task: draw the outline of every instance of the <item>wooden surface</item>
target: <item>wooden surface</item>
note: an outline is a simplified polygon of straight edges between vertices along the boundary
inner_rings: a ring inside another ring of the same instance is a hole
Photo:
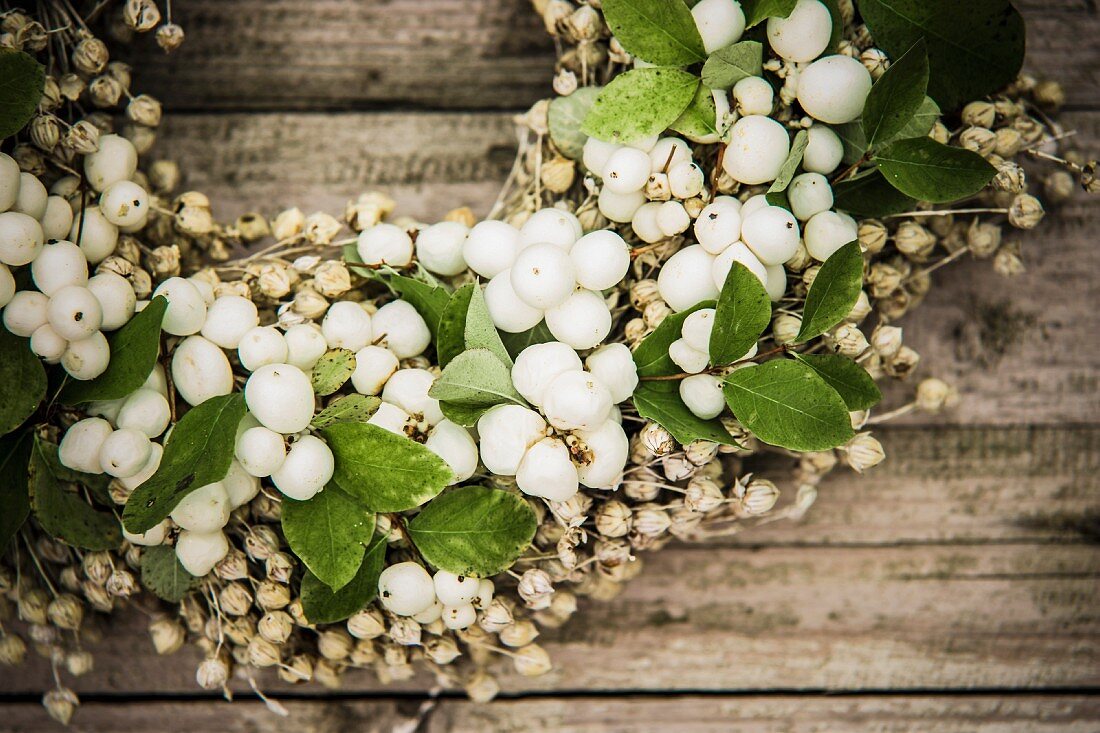
[[[446,691],[419,725],[411,724],[432,688],[427,678],[382,688],[367,674],[350,677],[341,693],[264,683],[291,710],[290,726],[305,731],[811,731],[1094,731],[1100,729],[1100,357],[1098,205],[1079,196],[1025,239],[1026,275],[1010,282],[995,276],[988,262],[965,262],[939,273],[929,301],[904,322],[906,338],[924,356],[919,374],[951,378],[962,390],[962,406],[942,416],[915,415],[877,432],[891,458],[864,478],[842,473],[826,481],[815,509],[799,524],[781,523],[705,546],[670,548],[645,560],[643,573],[609,604],[585,604],[572,622],[544,638],[557,668],[538,680],[503,674],[504,699],[482,707]],[[511,114],[547,93],[553,57],[538,20],[523,0],[322,0],[183,0],[173,8],[190,35],[180,52],[166,59],[143,50],[139,85],[163,98],[169,111],[159,151],[182,161],[190,186],[212,194],[223,216],[290,205],[340,212],[347,198],[372,187],[395,194],[403,211],[428,219],[461,204],[486,212],[512,158]],[[98,669],[73,684],[85,701],[76,723],[86,731],[261,730],[281,724],[246,694],[231,706],[195,688],[193,653],[154,657],[140,612],[114,622],[96,652]],[[1027,0],[1030,69],[1064,81],[1072,109],[1063,117],[1085,150],[1100,155],[1100,17],[1089,0]],[[0,731],[52,730],[35,701],[50,679],[47,666],[38,661],[16,673],[0,671]],[[891,391],[893,405],[905,400],[904,390]],[[791,464],[775,459],[777,474]]]

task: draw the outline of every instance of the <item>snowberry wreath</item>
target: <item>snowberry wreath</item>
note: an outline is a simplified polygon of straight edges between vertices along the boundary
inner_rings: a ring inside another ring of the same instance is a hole
[[[1008,0],[587,0],[535,0],[559,48],[554,97],[520,117],[521,148],[499,201],[484,222],[461,208],[432,225],[394,217],[392,199],[372,191],[349,203],[344,222],[295,209],[218,224],[206,197],[194,190],[171,197],[181,175],[171,161],[145,159],[161,117],[156,99],[131,93],[131,68],[113,60],[95,28],[116,39],[151,29],[166,52],[180,46],[184,33],[149,0],[94,4],[87,18],[66,2],[0,13],[0,230],[0,663],[21,662],[29,642],[52,661],[59,681],[43,700],[52,717],[67,723],[79,701],[59,675],[90,670],[86,610],[107,615],[146,588],[166,603],[149,627],[157,653],[172,653],[190,639],[203,650],[197,683],[226,691],[235,670],[259,691],[255,670],[273,667],[281,680],[336,685],[345,669],[372,667],[383,681],[408,678],[419,665],[482,701],[497,694],[492,661],[506,656],[521,675],[539,675],[552,668],[537,628],[565,623],[582,595],[606,600],[640,569],[637,552],[801,515],[813,503],[819,478],[841,463],[861,472],[885,458],[869,427],[912,409],[936,411],[955,401],[953,388],[934,378],[918,383],[913,402],[876,415],[879,379],[908,377],[919,360],[893,323],[926,296],[934,270],[963,256],[990,258],[1003,276],[1022,270],[1018,243],[1002,240],[1004,229],[1032,229],[1045,214],[1020,163],[1036,161],[1048,202],[1059,203],[1078,185],[1095,190],[1094,164],[1060,156],[1059,86],[1021,75],[1025,24]],[[754,473],[754,455],[777,450],[798,458],[794,474],[769,480]],[[779,484],[794,487],[795,501],[778,506]]]

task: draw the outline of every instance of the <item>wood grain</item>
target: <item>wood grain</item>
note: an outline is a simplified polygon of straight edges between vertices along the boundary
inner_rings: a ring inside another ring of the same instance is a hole
[[[933,695],[828,697],[819,695],[793,694],[780,696],[689,696],[654,699],[638,697],[502,700],[486,706],[452,699],[441,700],[423,716],[418,716],[419,701],[366,701],[341,699],[323,702],[293,700],[283,702],[291,715],[285,722],[277,719],[258,702],[250,700],[185,702],[87,703],[80,709],[76,728],[86,733],[162,733],[169,719],[182,729],[194,731],[218,730],[227,733],[250,733],[283,725],[314,733],[383,733],[414,728],[425,733],[482,733],[486,731],[538,733],[664,733],[689,730],[701,733],[888,733],[920,730],[941,733],[1091,733],[1100,722],[1100,706],[1095,700],[1073,695],[1037,695],[938,697]],[[30,733],[64,729],[46,721],[37,705],[16,704],[7,706],[0,727],[0,733]]]

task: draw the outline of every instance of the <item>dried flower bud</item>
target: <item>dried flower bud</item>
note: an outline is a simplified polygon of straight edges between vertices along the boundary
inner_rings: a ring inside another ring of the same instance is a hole
[[[26,645],[22,638],[13,633],[5,633],[0,639],[0,664],[10,666],[19,666],[23,661],[26,654]]]
[[[858,326],[848,323],[843,323],[835,329],[831,334],[827,334],[826,342],[836,353],[854,359],[864,352],[868,347],[867,339]]]
[[[513,657],[513,664],[517,672],[527,677],[539,676],[548,672],[553,668],[548,654],[543,648],[536,644],[531,644],[516,651]]]
[[[987,222],[983,222],[976,217],[967,230],[967,244],[971,252],[975,257],[984,258],[992,256],[1001,245],[1002,235],[1001,228],[995,224]]]
[[[1025,270],[1024,264],[1017,252],[1012,249],[1006,248],[1001,248],[994,257],[993,266],[995,272],[1004,277],[1015,277],[1021,275]]]
[[[293,684],[296,683],[307,682],[312,679],[314,666],[312,658],[305,654],[297,654],[292,657],[284,664],[279,667],[278,672],[279,679],[285,682]]]
[[[661,464],[664,475],[670,482],[675,482],[687,479],[695,473],[697,467],[683,455],[668,455],[662,459]]]
[[[90,652],[80,650],[69,652],[65,658],[65,665],[70,674],[77,676],[81,676],[91,671],[94,667],[94,658]]]
[[[124,92],[122,84],[115,78],[107,74],[103,74],[93,79],[88,86],[88,94],[94,106],[101,108],[112,108],[118,105]]]
[[[262,610],[269,611],[284,608],[290,601],[290,591],[287,585],[270,580],[264,580],[258,586],[256,592],[256,603]]]
[[[889,59],[886,53],[880,49],[876,48],[869,48],[860,54],[859,60],[868,71],[873,79],[877,80],[883,75],[890,65]]]
[[[675,440],[669,432],[657,423],[649,421],[641,431],[641,439],[643,443],[653,456],[664,456],[670,453],[676,448],[677,444]]]
[[[314,665],[313,672],[313,679],[328,689],[339,689],[342,685],[343,667],[325,659],[318,659]]]
[[[1062,107],[1065,103],[1066,97],[1064,90],[1058,82],[1053,80],[1045,80],[1038,83],[1032,91],[1032,96],[1036,103],[1047,110],[1056,111]]]
[[[449,637],[434,637],[425,642],[424,647],[425,655],[434,663],[440,665],[445,665],[449,664],[459,657],[461,653],[455,641]]]
[[[176,244],[154,248],[147,257],[146,265],[156,278],[160,280],[179,275],[180,271],[180,249]]]
[[[286,612],[277,610],[267,613],[261,617],[257,625],[257,633],[266,640],[277,645],[284,643],[289,638],[294,626],[293,620]]]
[[[774,340],[779,344],[789,344],[793,343],[801,328],[802,323],[802,319],[796,315],[784,313],[781,313],[774,318],[772,331]]]
[[[992,128],[996,120],[997,111],[995,105],[989,102],[983,101],[974,101],[966,105],[961,112],[962,121],[969,126],[985,128]]]
[[[360,611],[351,616],[346,623],[347,630],[353,636],[359,639],[375,639],[386,632],[385,622],[380,611],[375,608],[369,608]]]
[[[668,512],[662,509],[647,507],[634,512],[633,519],[633,533],[645,537],[653,538],[658,537],[667,532],[671,522]]]
[[[161,121],[162,111],[160,102],[151,96],[144,94],[132,98],[126,106],[126,115],[132,122],[151,128],[159,127]]]
[[[62,97],[69,101],[76,101],[82,95],[86,85],[84,80],[78,75],[74,73],[70,73],[62,76],[58,81],[59,90]]]
[[[157,26],[161,19],[161,14],[154,0],[127,0],[123,10],[123,19],[127,26],[136,32],[147,32]]]
[[[686,460],[694,466],[698,467],[709,463],[717,454],[718,448],[718,444],[707,440],[697,440],[690,443],[684,447],[684,455]]]
[[[209,207],[184,206],[176,212],[174,223],[178,231],[189,236],[198,237],[209,234],[214,231],[216,225]]]
[[[340,661],[346,659],[350,654],[354,645],[352,638],[343,628],[335,627],[326,630],[320,634],[317,641],[319,654],[326,659],[334,661]]]
[[[550,598],[554,591],[550,577],[546,572],[540,569],[529,569],[523,573],[517,587],[517,591],[528,607],[536,610],[550,607]]]
[[[350,274],[345,264],[337,260],[326,260],[319,265],[314,274],[314,286],[324,297],[336,299],[351,289]]]
[[[748,515],[763,515],[772,509],[778,501],[780,494],[779,490],[773,482],[763,479],[753,479],[744,489],[739,498],[741,507]]]
[[[262,668],[272,666],[278,664],[281,658],[280,648],[271,642],[258,635],[252,637],[248,643],[247,648],[247,658],[250,665]]]
[[[253,525],[244,540],[244,550],[253,561],[262,562],[275,553],[279,551],[279,537],[271,527],[264,525]]]
[[[894,236],[894,241],[899,251],[908,256],[918,259],[926,258],[932,251],[936,243],[936,237],[924,227],[912,221],[904,221],[898,228]]]
[[[846,321],[856,324],[861,323],[870,313],[872,309],[869,298],[866,292],[861,290],[854,305],[845,318]]]
[[[218,606],[222,612],[231,616],[242,616],[248,614],[251,609],[253,598],[251,593],[242,582],[230,582],[221,589],[218,595]]]
[[[464,689],[471,700],[477,703],[487,703],[491,701],[496,697],[500,690],[499,684],[489,673],[479,668],[464,684]]]
[[[46,610],[49,603],[49,597],[45,590],[38,588],[30,588],[20,592],[17,597],[17,607],[18,617],[29,624],[46,624],[48,620]]]
[[[499,638],[502,644],[511,647],[516,648],[525,646],[533,641],[538,637],[539,633],[538,629],[534,623],[527,619],[521,619],[499,631]]]
[[[919,354],[911,348],[903,345],[894,356],[893,358],[885,360],[884,367],[886,371],[890,376],[901,379],[906,378],[916,367],[920,358]]]
[[[80,41],[73,50],[71,60],[77,70],[89,76],[99,74],[106,68],[109,58],[109,52],[103,41],[93,37],[87,37]]]
[[[285,584],[289,583],[293,571],[296,566],[296,562],[293,556],[287,553],[280,552],[272,555],[265,561],[265,567],[267,578],[272,581],[278,583]]]
[[[47,616],[50,622],[59,629],[74,631],[80,628],[83,619],[84,609],[80,599],[71,594],[64,593],[56,596],[47,606]]]
[[[885,458],[885,453],[881,443],[868,432],[861,432],[854,436],[845,446],[843,450],[848,465],[858,473],[862,473],[866,470],[882,462]]]
[[[422,627],[416,620],[411,617],[406,617],[402,616],[394,619],[389,628],[389,636],[391,640],[400,645],[405,646],[415,646],[420,644],[422,633]]]
[[[167,53],[169,53],[176,49],[183,43],[185,36],[183,28],[177,24],[173,23],[168,23],[158,28],[155,36],[157,44]]]
[[[60,86],[56,78],[48,75],[45,80],[42,97],[39,102],[38,107],[39,112],[46,113],[55,111],[61,105],[61,95]]]
[[[1024,146],[1026,142],[1023,138],[1021,133],[1013,128],[1009,127],[1005,127],[996,131],[995,136],[995,145],[994,150],[995,154],[1004,158],[1008,158],[1016,156]]]
[[[312,288],[303,284],[296,292],[292,307],[295,312],[309,319],[315,319],[319,318],[327,311],[329,303],[322,295]]]
[[[644,307],[643,317],[648,328],[655,329],[663,322],[665,318],[673,313],[670,307],[664,300],[654,300]]]
[[[928,413],[935,414],[946,408],[950,408],[957,404],[959,397],[955,387],[937,378],[926,378],[919,383],[917,387],[915,401],[917,409]]]
[[[497,597],[491,601],[479,620],[480,627],[485,631],[491,633],[497,633],[513,624],[515,620],[511,603],[508,599]]]
[[[392,213],[396,205],[395,201],[389,196],[380,192],[368,192],[360,195],[355,201],[349,202],[345,210],[345,219],[354,230],[361,231],[381,222]]]
[[[280,299],[288,294],[293,284],[298,278],[297,273],[281,264],[275,263],[264,265],[261,269],[257,282],[261,294],[273,300]]]
[[[685,506],[689,511],[704,513],[720,508],[725,503],[725,498],[719,485],[713,480],[705,477],[697,476],[691,479],[686,487],[684,500]]]
[[[107,579],[113,571],[113,564],[110,554],[104,551],[87,552],[82,559],[82,567],[85,577],[97,584],[101,585],[105,584]]]
[[[58,145],[61,136],[59,123],[56,117],[52,115],[37,115],[32,120],[28,128],[32,143],[37,147],[46,152],[50,152]]]
[[[215,566],[214,571],[217,576],[223,580],[230,581],[243,580],[249,577],[249,572],[247,559],[244,553],[235,547],[230,547],[229,551],[223,559]]]
[[[64,135],[64,146],[75,153],[84,155],[96,152],[99,146],[100,130],[86,120],[81,120],[72,125]]]
[[[159,655],[171,654],[179,650],[185,641],[186,635],[184,628],[175,620],[159,615],[150,622],[149,631],[155,651]]]
[[[543,163],[540,175],[541,182],[550,192],[560,194],[569,190],[575,179],[575,162],[565,157],[559,156]]]
[[[1067,170],[1057,170],[1048,174],[1043,180],[1043,191],[1047,201],[1052,204],[1061,204],[1071,199],[1076,190],[1076,183],[1073,177]],[[1025,190],[1021,188],[1012,193],[1021,193]],[[1082,174],[1083,183],[1086,175]]]
[[[975,152],[984,157],[993,154],[996,146],[996,135],[991,130],[981,127],[970,127],[960,132],[958,140],[960,147]]]
[[[881,221],[870,219],[861,222],[858,231],[858,238],[861,246],[867,253],[876,254],[884,248],[888,238],[888,231],[885,225]]]
[[[1009,208],[1008,218],[1011,225],[1020,229],[1031,229],[1037,226],[1044,216],[1045,212],[1041,203],[1036,197],[1028,194],[1021,194],[1016,196]]]
[[[50,717],[63,725],[68,725],[80,702],[77,694],[68,688],[59,687],[48,692],[43,696],[42,703]]]
[[[882,262],[872,263],[867,280],[870,286],[871,296],[877,299],[889,297],[900,287],[904,277],[903,273],[891,265]]]
[[[109,594],[117,598],[129,598],[138,588],[137,583],[132,573],[124,569],[117,569],[111,574],[106,583],[105,588]]]

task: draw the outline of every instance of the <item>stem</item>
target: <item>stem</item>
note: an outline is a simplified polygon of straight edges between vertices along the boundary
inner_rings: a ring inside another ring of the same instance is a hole
[[[832,180],[831,184],[834,185],[843,181],[855,174],[862,165],[868,161],[868,155],[866,152],[860,159]]]
[[[912,402],[896,409],[868,419],[865,425],[880,424],[905,415],[916,409],[916,403]]]
[[[884,219],[933,216],[947,216],[957,214],[979,214],[983,213],[1004,214],[1008,214],[1008,209],[1002,208],[970,208],[966,209],[927,210],[923,211],[912,211],[889,215],[880,218]]]

